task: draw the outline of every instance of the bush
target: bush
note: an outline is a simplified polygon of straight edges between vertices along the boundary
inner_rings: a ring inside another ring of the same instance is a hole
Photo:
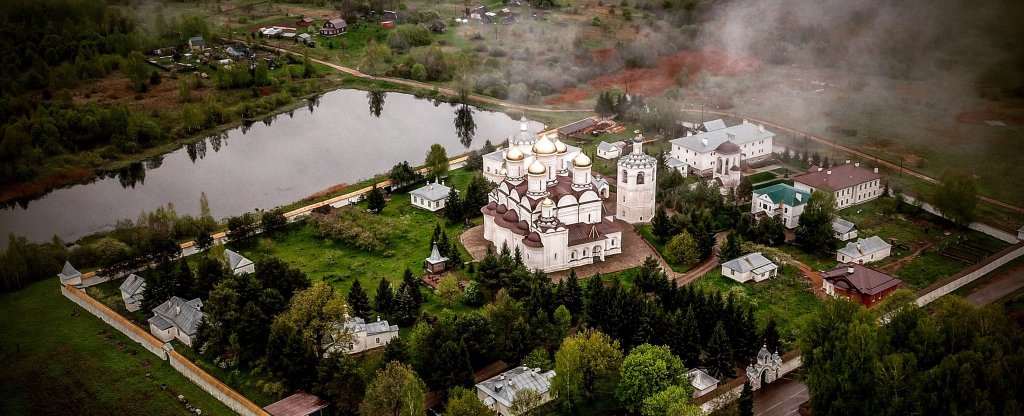
[[[352,205],[326,214],[311,214],[310,218],[316,235],[333,239],[346,244],[351,244],[364,251],[374,252],[384,249],[394,237],[404,234],[406,227],[400,222],[388,217],[373,215],[363,212]]]

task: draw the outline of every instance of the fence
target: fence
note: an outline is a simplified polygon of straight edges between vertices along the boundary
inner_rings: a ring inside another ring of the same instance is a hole
[[[100,302],[89,296],[85,292],[70,285],[61,285],[61,291],[64,296],[87,311],[105,322],[161,359],[168,361],[172,367],[202,389],[234,411],[247,416],[270,416],[267,412],[240,394],[210,375],[190,361],[185,358],[151,334],[130,322],[125,318]]]
[[[954,275],[939,281],[917,292],[917,306],[923,306],[972,282],[1024,254],[1024,243],[1019,243],[1001,251],[970,267]]]

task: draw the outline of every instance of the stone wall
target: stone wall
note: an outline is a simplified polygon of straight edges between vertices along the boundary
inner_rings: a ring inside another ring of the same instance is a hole
[[[267,412],[243,396],[198,367],[174,350],[170,345],[164,343],[145,330],[131,323],[125,318],[105,305],[89,296],[85,292],[70,285],[61,285],[61,291],[64,296],[87,311],[105,322],[161,359],[169,361],[172,367],[202,389],[234,411],[247,416],[270,416]]]
[[[1024,254],[1024,243],[1019,243],[997,253],[970,267],[954,275],[939,281],[916,293],[918,298],[916,302],[918,306],[923,306],[972,282]]]
[[[694,403],[700,406],[705,413],[710,413],[721,408],[738,399],[742,391],[744,383],[747,381],[747,375],[743,374],[728,383],[721,385],[713,391],[709,393],[694,399]],[[799,369],[801,365],[801,353],[797,350],[792,350],[782,356],[782,366],[779,372],[779,377]]]
[[[168,346],[166,353],[171,366],[195,384],[234,411],[240,414],[250,416],[268,416],[269,414],[261,408],[217,379],[213,377],[177,352]]]
[[[61,291],[64,296],[90,313],[96,316],[112,327],[154,354],[162,360],[167,360],[166,353],[163,348],[163,342],[148,332],[128,321],[128,320],[86,294],[81,290],[69,285],[61,285]]]

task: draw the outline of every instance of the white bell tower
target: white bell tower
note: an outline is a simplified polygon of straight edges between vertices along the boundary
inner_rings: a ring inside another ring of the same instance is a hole
[[[618,163],[617,181],[616,212],[617,218],[630,223],[641,223],[650,222],[654,214],[656,202],[655,195],[657,159],[643,152],[643,137],[637,129],[636,135],[632,140],[632,153],[619,158]]]

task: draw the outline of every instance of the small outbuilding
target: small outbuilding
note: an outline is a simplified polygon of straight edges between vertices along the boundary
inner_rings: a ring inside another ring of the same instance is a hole
[[[198,298],[189,301],[174,295],[168,300],[151,311],[155,314],[148,320],[151,333],[162,341],[168,342],[172,339],[177,339],[186,345],[192,346],[192,342],[197,334],[198,328],[205,314],[201,311],[202,301]]]
[[[440,255],[436,242],[434,242],[432,248],[431,253],[429,257],[424,260],[424,267],[428,273],[435,274],[441,273],[447,270],[449,258]]]
[[[707,373],[702,369],[695,368],[688,371],[686,375],[694,389],[693,397],[696,398],[715,390],[717,388],[720,381]]]
[[[877,236],[872,236],[868,238],[859,239],[855,242],[850,242],[843,248],[837,250],[837,261],[844,263],[854,263],[863,264],[881,260],[887,257],[891,254],[891,245]]]
[[[320,34],[324,36],[336,36],[347,32],[347,23],[342,18],[337,18],[326,21],[320,30]]]
[[[296,26],[301,27],[306,27],[310,26],[314,23],[314,19],[312,17],[306,16],[296,22]]]
[[[350,344],[346,345],[340,345],[335,339],[335,344],[328,348],[328,352],[339,351],[349,354],[357,353],[384,346],[399,335],[399,327],[396,325],[390,325],[387,320],[382,320],[378,315],[377,322],[366,323],[364,319],[357,317],[339,325],[345,330],[352,334],[352,339]]]
[[[141,277],[133,273],[124,280],[120,286],[120,290],[122,298],[128,311],[133,312],[139,310],[144,296],[145,287],[145,280]]]
[[[443,184],[443,182],[434,182],[426,185],[410,192],[411,200],[411,205],[433,212],[435,212],[444,208],[446,204],[447,197],[451,190],[451,188]]]
[[[264,410],[272,416],[323,416],[328,414],[327,408],[329,403],[317,396],[306,392],[299,392],[266,406]]]
[[[751,280],[758,282],[777,276],[778,268],[775,264],[766,258],[759,252],[754,252],[726,262],[722,264],[722,275],[738,282],[743,283]]]
[[[63,267],[62,272],[59,273],[58,276],[62,285],[80,285],[82,282],[82,274],[78,271],[71,265],[69,261],[66,261]]]
[[[188,46],[191,51],[201,51],[206,49],[206,43],[203,37],[199,36],[195,36],[188,39]]]
[[[854,223],[838,217],[832,223],[835,238],[836,238],[842,241],[846,241],[858,237],[858,231]]]
[[[835,268],[821,273],[823,280],[823,288],[826,294],[836,297],[843,296],[854,300],[869,308],[877,303],[899,288],[903,286],[902,280],[871,268],[854,263],[840,264]]]
[[[602,142],[598,144],[597,149],[596,156],[606,160],[612,160],[620,157],[625,146],[624,141],[619,141],[615,142]]]
[[[240,275],[246,273],[254,273],[255,271],[254,263],[250,260],[240,254],[229,249],[225,249],[225,255],[227,259],[229,268],[233,274]]]
[[[477,384],[476,385],[477,398],[486,406],[493,411],[495,415],[506,416],[514,415],[511,408],[516,396],[523,390],[532,390],[540,396],[538,406],[550,401],[553,397],[551,393],[551,381],[555,375],[554,369],[543,373],[539,368],[531,368],[524,366],[514,368]]]

